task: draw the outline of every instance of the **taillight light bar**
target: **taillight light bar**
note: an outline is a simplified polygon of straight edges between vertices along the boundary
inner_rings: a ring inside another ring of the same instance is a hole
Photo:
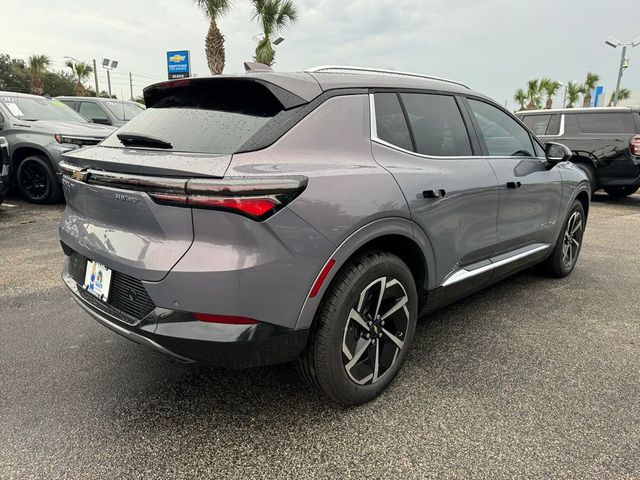
[[[640,135],[636,135],[631,139],[630,144],[630,151],[632,155],[636,156],[640,156]]]
[[[60,166],[64,174],[76,180],[91,184],[144,192],[156,203],[170,206],[222,210],[240,214],[258,221],[266,219],[298,196],[307,187],[308,179],[302,176],[272,177],[236,177],[220,179],[160,177],[148,176],[81,168],[62,161]]]

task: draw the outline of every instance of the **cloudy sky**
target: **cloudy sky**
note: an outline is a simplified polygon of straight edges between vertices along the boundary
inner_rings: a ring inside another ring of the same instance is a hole
[[[598,72],[608,92],[614,88],[620,54],[603,43],[609,34],[627,42],[640,36],[637,0],[518,0],[296,0],[301,20],[285,35],[286,41],[278,47],[275,68],[281,70],[302,70],[313,65],[346,64],[407,70],[457,79],[503,103],[513,104],[513,92],[530,78],[546,76],[561,80],[582,80],[588,70]],[[194,73],[208,75],[204,53],[204,38],[209,24],[190,0],[59,0],[54,3],[42,0],[9,1],[0,0],[5,15],[0,34],[0,51],[24,58],[33,53],[47,53],[52,59],[54,67],[63,68],[65,55],[86,61],[105,57],[119,60],[120,64],[112,78],[114,93],[128,97],[128,71],[133,72],[135,95],[146,85],[166,78],[165,51],[175,49],[191,50]],[[219,24],[226,37],[227,59],[226,73],[242,71],[242,62],[251,58],[258,29],[252,19],[248,0],[235,0],[233,9]],[[630,64],[622,84],[640,96],[640,46],[629,52]],[[106,77],[100,71],[101,88],[106,87]]]

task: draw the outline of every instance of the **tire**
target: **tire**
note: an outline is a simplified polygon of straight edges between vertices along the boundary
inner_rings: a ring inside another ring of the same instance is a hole
[[[574,164],[579,168],[584,171],[588,178],[590,184],[591,190],[591,198],[593,199],[594,193],[599,189],[596,172],[595,168],[591,165],[584,163],[578,163]]]
[[[27,201],[38,204],[55,203],[61,201],[63,197],[61,186],[58,182],[57,178],[47,159],[39,156],[31,156],[24,159],[18,166],[16,177],[16,183],[21,194]]]
[[[5,198],[5,195],[0,193],[0,205],[4,202]]]
[[[390,385],[403,364],[414,337],[418,305],[415,281],[407,265],[398,257],[389,253],[378,251],[364,254],[354,259],[337,275],[327,292],[317,312],[307,346],[297,362],[297,367],[301,377],[332,400],[343,405],[358,405],[373,400]],[[377,319],[375,313],[377,302],[382,297]]]
[[[634,186],[617,186],[615,187],[604,187],[605,192],[610,196],[614,198],[623,198],[635,193],[640,187]]]
[[[563,228],[550,257],[545,261],[543,265],[547,273],[556,278],[563,278],[570,274],[574,268],[581,250],[583,236],[586,224],[586,218],[582,204],[577,200],[575,200],[563,224]]]

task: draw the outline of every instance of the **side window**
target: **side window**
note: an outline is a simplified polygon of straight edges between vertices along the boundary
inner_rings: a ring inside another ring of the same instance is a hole
[[[396,93],[377,93],[374,95],[375,107],[377,136],[380,139],[391,144],[410,151],[414,151],[409,131],[407,126],[405,117]]]
[[[623,113],[579,113],[574,115],[581,133],[608,133],[612,134],[635,133],[635,126],[631,114]]]
[[[543,115],[528,115],[524,116],[522,120],[525,125],[530,129],[537,135],[545,135],[547,131],[548,126],[551,119],[552,115],[547,114]]]
[[[109,120],[109,118],[105,111],[98,105],[93,102],[81,102],[80,104],[79,113],[88,120],[90,121],[93,119]]]
[[[478,123],[488,151],[489,156],[535,156],[531,138],[528,132],[510,116],[501,110],[485,102],[469,99],[469,103]]]
[[[453,96],[446,95],[411,93],[402,93],[401,97],[405,106],[416,144],[416,150],[419,154],[438,156],[472,156],[472,151],[468,134],[459,109]]]
[[[546,134],[549,135],[559,135],[560,133],[560,129],[561,115],[559,114],[554,114],[551,119],[547,128],[547,130]]]

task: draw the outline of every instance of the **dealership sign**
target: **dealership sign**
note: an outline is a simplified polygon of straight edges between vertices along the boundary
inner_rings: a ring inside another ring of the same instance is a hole
[[[180,51],[171,51],[167,52],[167,66],[168,78],[171,79],[187,78],[191,76],[190,63],[190,52],[187,50],[182,50]]]

